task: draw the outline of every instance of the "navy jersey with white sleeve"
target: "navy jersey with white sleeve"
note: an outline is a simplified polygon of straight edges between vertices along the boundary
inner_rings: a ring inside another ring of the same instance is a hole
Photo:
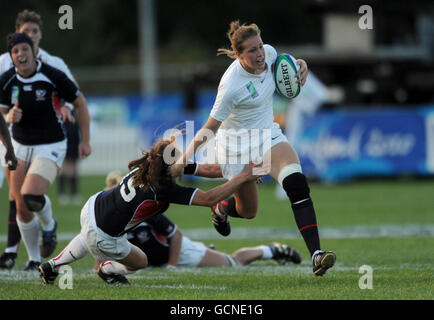
[[[174,183],[166,185],[155,191],[151,189],[146,192],[138,186],[133,187],[133,177],[136,170],[133,170],[123,178],[121,183],[113,189],[100,192],[97,196],[94,205],[96,225],[104,232],[109,235],[115,237],[120,237],[138,224],[151,217],[165,212],[171,203],[186,205],[191,205],[194,196],[198,189],[194,188],[181,186]]]
[[[15,68],[11,68],[0,76],[0,107],[8,110],[14,107],[13,97],[18,90],[18,98],[19,108],[23,110],[21,120],[17,123],[12,123],[12,135],[13,139],[24,145],[34,145],[52,143],[64,140],[65,136],[59,111],[61,106],[61,99],[72,103],[80,94],[80,92],[76,85],[61,71],[49,65],[37,60],[37,65],[36,72],[31,76],[26,78],[21,76],[16,72]]]

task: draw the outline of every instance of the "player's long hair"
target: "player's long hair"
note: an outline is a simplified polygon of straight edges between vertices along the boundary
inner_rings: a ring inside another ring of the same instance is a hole
[[[241,53],[244,49],[242,45],[244,41],[252,37],[259,35],[261,33],[259,28],[256,24],[252,24],[248,25],[244,24],[240,25],[240,21],[236,20],[231,22],[229,31],[227,32],[227,36],[231,43],[232,50],[224,48],[219,48],[217,51],[217,55],[225,54],[229,57],[233,59],[237,59],[236,52]]]
[[[172,146],[176,138],[175,136],[170,139],[163,139],[158,141],[140,158],[130,161],[128,165],[129,170],[131,171],[137,168],[138,169],[135,174],[133,180],[133,186],[135,187],[139,186],[142,190],[147,191],[151,188],[157,190],[164,186],[170,185],[173,181],[169,170],[170,166],[165,160],[165,150],[167,146]]]

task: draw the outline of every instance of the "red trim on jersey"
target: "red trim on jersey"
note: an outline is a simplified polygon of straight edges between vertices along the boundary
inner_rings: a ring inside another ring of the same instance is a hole
[[[154,236],[157,241],[158,241],[162,244],[167,246],[168,244],[167,238],[162,234],[161,234],[154,230],[151,230],[151,232]]]
[[[139,223],[161,211],[163,209],[167,207],[167,203],[160,201],[148,200],[144,200],[137,208],[129,224],[135,224]]]
[[[312,225],[308,225],[303,227],[299,229],[300,232],[306,229],[313,227],[317,227],[317,224],[310,224]]]
[[[62,114],[60,112],[62,105],[62,104],[61,100],[57,94],[58,93],[53,93],[52,95],[52,99],[54,110],[55,110],[57,115],[58,115]]]

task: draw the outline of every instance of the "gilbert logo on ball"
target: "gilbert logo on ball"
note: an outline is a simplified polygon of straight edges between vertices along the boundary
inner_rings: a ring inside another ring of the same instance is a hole
[[[295,77],[295,75],[298,71],[298,67],[296,63],[296,59],[288,54],[284,53],[277,56],[274,65],[274,78],[276,86],[276,90],[280,93],[279,94],[289,99],[297,97],[300,92],[301,86],[297,81],[299,77]]]

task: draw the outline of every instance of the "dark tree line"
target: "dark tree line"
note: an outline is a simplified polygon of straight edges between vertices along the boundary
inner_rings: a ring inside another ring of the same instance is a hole
[[[212,1],[196,0],[154,0],[158,35],[159,58],[161,62],[209,60],[215,56],[217,48],[229,45],[225,35],[231,20],[238,19],[247,23],[256,22],[262,30],[264,41],[275,44],[319,43],[321,39],[321,22],[320,15],[306,9],[304,0],[283,1],[271,6],[268,1],[246,0],[231,1],[227,0]],[[7,34],[13,32],[17,13],[24,9],[34,10],[41,14],[44,24],[41,46],[54,54],[67,58],[70,66],[87,65],[103,65],[136,64],[138,59],[137,0],[73,0],[46,0],[42,1],[26,0],[16,0],[14,1],[2,1],[0,13],[0,36],[4,40],[0,42],[0,47],[5,51],[6,47],[5,41]],[[59,6],[67,4],[73,8],[73,30],[61,30],[58,26],[58,21],[61,16],[58,12]]]

